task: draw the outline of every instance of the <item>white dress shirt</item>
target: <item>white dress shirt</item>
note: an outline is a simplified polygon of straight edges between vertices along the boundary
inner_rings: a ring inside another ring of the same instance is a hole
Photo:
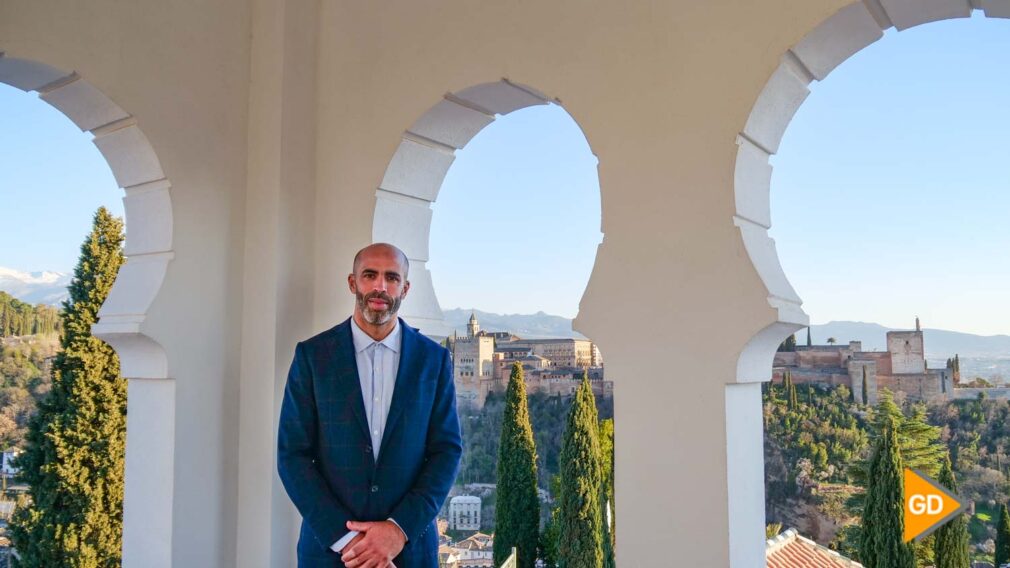
[[[360,328],[352,317],[350,322],[356,362],[372,447],[373,457],[377,461],[395,385],[401,350],[401,330],[398,318],[392,331],[381,341],[376,341]],[[359,532],[351,531],[331,546],[332,551],[340,552]],[[394,519],[387,519],[398,525]]]

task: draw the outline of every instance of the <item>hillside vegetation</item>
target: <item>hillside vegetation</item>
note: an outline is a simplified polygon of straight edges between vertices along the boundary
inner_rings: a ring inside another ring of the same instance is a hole
[[[461,416],[464,444],[464,454],[457,482],[461,484],[476,483],[494,483],[496,479],[496,466],[501,428],[505,404],[503,393],[489,393],[484,408],[478,413]],[[568,414],[572,403],[572,397],[561,397],[538,393],[528,394],[528,403],[537,455],[538,487],[546,490],[550,488],[552,477],[559,473],[559,457]],[[597,397],[597,407],[600,421],[613,418],[613,401]]]
[[[0,449],[21,448],[25,436],[29,418],[35,411],[37,403],[51,388],[50,368],[52,360],[59,348],[59,339],[56,334],[0,339]]]
[[[59,334],[63,331],[58,308],[44,304],[34,305],[20,301],[6,292],[0,291],[0,449],[22,448],[26,432],[28,420],[35,412],[37,403],[51,388],[50,366],[59,348]]]
[[[885,391],[876,408],[855,402],[846,386],[830,388],[785,383],[766,385],[764,399],[766,491],[767,523],[782,523],[858,561],[858,539],[866,477],[866,462],[885,415],[896,421],[903,461],[908,465],[936,478],[944,452],[949,449],[961,496],[976,503],[976,513],[969,525],[972,553],[980,559],[991,549],[996,532],[996,520],[992,512],[1010,496],[1010,401],[981,398],[976,400],[940,401],[929,405],[907,401],[900,393],[892,399]],[[931,545],[916,546],[918,566],[931,565]]]

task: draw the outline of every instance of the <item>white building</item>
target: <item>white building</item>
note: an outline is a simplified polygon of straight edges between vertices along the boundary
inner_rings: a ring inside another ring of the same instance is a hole
[[[460,561],[460,568],[493,567],[493,536],[478,532],[464,540],[457,543],[453,546],[457,553]]]
[[[456,496],[451,499],[448,512],[449,520],[449,528],[455,530],[479,531],[481,524],[481,505],[482,501],[480,497],[472,496]]]

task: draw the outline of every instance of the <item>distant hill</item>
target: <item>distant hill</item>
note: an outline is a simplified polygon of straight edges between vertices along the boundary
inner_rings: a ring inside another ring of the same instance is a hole
[[[1010,357],[1010,336],[1006,335],[984,336],[944,330],[926,328],[923,330],[925,349],[928,357],[947,358],[956,353],[963,357]],[[884,351],[886,347],[886,332],[899,330],[885,327],[875,323],[844,321],[833,321],[829,323],[811,326],[813,344],[824,344],[829,337],[835,337],[840,345],[852,341],[861,341],[864,351]],[[806,331],[802,330],[796,334],[798,344],[806,345]]]
[[[1010,358],[1010,335],[983,336],[946,330],[925,328],[923,333],[927,357],[944,359],[956,353],[963,358]],[[510,331],[522,337],[536,338],[584,337],[571,329],[571,319],[539,312],[535,314],[500,314],[475,310],[481,328],[490,331]],[[884,351],[886,347],[886,332],[900,330],[874,323],[847,321],[833,321],[828,323],[811,325],[813,343],[824,345],[829,337],[835,337],[840,345],[852,341],[861,341],[865,351]],[[457,308],[443,311],[447,326],[464,335],[471,310]],[[798,344],[804,345],[806,341],[806,331],[802,330],[796,334]]]
[[[4,291],[21,301],[33,304],[59,305],[62,301],[68,298],[67,288],[73,275],[65,273],[45,271],[28,273],[7,268],[0,267],[0,291]]]
[[[450,331],[455,330],[462,335],[466,335],[467,324],[472,312],[476,314],[481,329],[489,331],[509,331],[523,338],[585,338],[582,335],[572,330],[572,320],[564,317],[547,314],[541,311],[531,315],[519,314],[499,314],[474,310],[457,308],[443,311],[446,324]]]

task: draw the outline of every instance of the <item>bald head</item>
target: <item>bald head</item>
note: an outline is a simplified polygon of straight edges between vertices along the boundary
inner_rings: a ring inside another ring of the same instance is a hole
[[[403,251],[396,246],[386,243],[375,243],[365,247],[357,252],[354,258],[352,268],[353,274],[358,274],[364,259],[373,255],[385,256],[390,255],[396,258],[402,268],[402,277],[406,280],[409,270],[409,262],[407,257]]]

